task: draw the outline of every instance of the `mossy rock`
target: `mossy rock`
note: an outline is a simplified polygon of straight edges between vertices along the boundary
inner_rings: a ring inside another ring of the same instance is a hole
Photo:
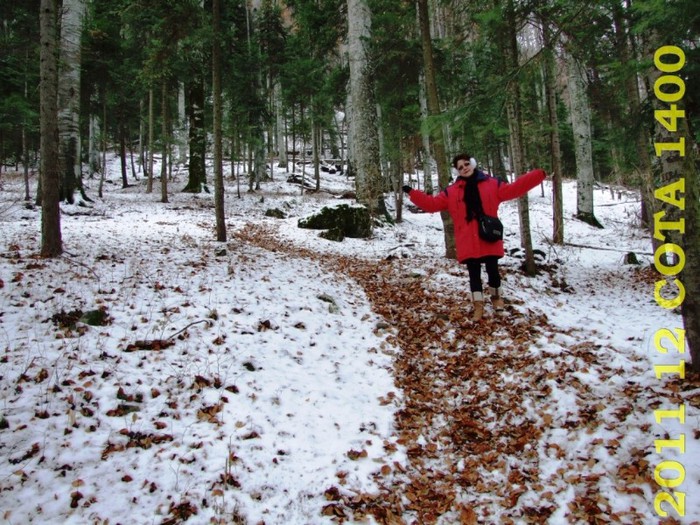
[[[265,215],[266,217],[270,217],[280,219],[285,219],[286,215],[283,211],[278,208],[271,208],[266,210]]]
[[[332,235],[337,237],[339,233],[344,237],[355,238],[370,238],[372,230],[372,221],[368,210],[364,207],[342,204],[332,208],[326,207],[322,208],[319,213],[299,220],[298,227],[307,229],[336,230]]]
[[[344,240],[345,236],[343,232],[340,228],[332,228],[319,234],[319,236],[325,239],[338,242],[342,242]]]

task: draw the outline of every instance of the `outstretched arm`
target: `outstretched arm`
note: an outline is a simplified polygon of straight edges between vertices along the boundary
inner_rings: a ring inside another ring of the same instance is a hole
[[[423,210],[430,213],[447,210],[447,196],[445,191],[441,191],[437,196],[429,195],[419,190],[413,189],[408,186],[404,186],[402,191],[406,192],[411,202]]]
[[[513,183],[508,183],[500,184],[498,190],[498,196],[501,201],[509,200],[517,198],[523,195],[546,179],[546,174],[544,170],[540,169],[535,169],[518,177]]]

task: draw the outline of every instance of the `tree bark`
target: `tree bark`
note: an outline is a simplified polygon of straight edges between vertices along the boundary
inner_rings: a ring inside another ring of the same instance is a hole
[[[167,81],[163,79],[161,89],[161,124],[162,146],[161,175],[161,203],[168,203],[168,176],[169,154],[170,147],[169,132],[168,93]]]
[[[221,242],[226,242],[227,238],[224,205],[223,154],[222,119],[223,115],[222,102],[222,79],[221,32],[221,0],[213,0],[213,34],[212,65],[213,72],[212,76],[214,155],[215,203],[216,227],[216,241]]]
[[[427,0],[417,0],[417,5],[422,46],[423,62],[427,107],[429,117],[435,117],[441,114],[438,94],[429,19]],[[441,190],[447,187],[451,180],[445,147],[444,130],[441,124],[433,126],[432,136],[433,140],[432,147],[438,171],[438,183]],[[441,212],[445,242],[445,257],[452,259],[456,259],[456,250],[454,232],[454,224],[448,212]]]
[[[205,97],[204,80],[196,75],[191,81],[189,87],[187,101],[189,124],[189,177],[188,182],[183,191],[188,192],[197,193],[201,192],[206,182],[205,162],[206,148],[206,133],[204,119]]]
[[[148,172],[147,193],[152,193],[153,189],[154,167],[154,157],[155,113],[155,98],[152,86],[149,90],[148,109]]]
[[[683,243],[687,262],[681,275],[685,287],[686,297],[681,309],[691,358],[691,368],[696,373],[700,373],[700,177],[696,168],[696,155],[692,135],[687,128],[687,120],[684,124],[686,141],[691,145],[683,165],[683,173],[686,183],[686,207],[685,211],[686,229],[683,238]]]
[[[684,137],[689,146],[683,165],[683,175],[685,179],[686,191],[686,203],[685,214],[686,228],[683,237],[683,243],[686,259],[685,266],[681,274],[682,281],[685,287],[685,300],[681,307],[681,311],[691,358],[691,369],[696,373],[700,374],[700,177],[696,168],[696,149],[692,135],[689,130],[687,120],[683,119]]]
[[[383,211],[382,178],[380,166],[378,129],[375,95],[373,85],[373,75],[367,43],[371,35],[371,14],[366,0],[347,0],[348,20],[348,51],[350,75],[351,122],[352,170],[355,176],[357,200],[366,205],[372,215],[377,215]]]
[[[80,132],[79,122],[80,118],[81,52],[81,42],[83,22],[86,8],[85,0],[62,0],[61,16],[60,63],[58,81],[58,118],[60,149],[60,160],[62,173],[61,196],[65,201],[72,204],[74,200],[74,192],[80,183],[81,169]]]
[[[550,30],[545,20],[541,20],[544,49],[546,53],[544,63],[545,89],[550,133],[553,209],[553,228],[552,239],[555,244],[564,244],[564,236],[563,195],[562,181],[563,167],[559,133],[559,124],[557,112],[555,66]]]
[[[567,72],[570,103],[570,111],[572,124],[577,172],[577,218],[593,226],[603,228],[595,217],[593,189],[594,183],[594,174],[592,148],[591,111],[586,89],[585,73],[581,66],[573,56],[569,56],[567,60]]]
[[[41,0],[40,9],[40,32],[41,38],[40,61],[40,126],[41,136],[40,140],[41,156],[41,204],[42,208],[41,223],[41,248],[40,252],[42,257],[57,257],[63,252],[62,245],[60,215],[60,179],[58,122],[57,107],[57,0]]]
[[[508,90],[507,111],[512,153],[511,160],[511,168],[517,177],[524,172],[524,150],[520,87],[516,77],[509,83]],[[529,201],[527,193],[518,199],[519,220],[521,237],[521,244],[525,251],[524,272],[531,276],[536,274],[536,267],[533,250],[529,216]],[[509,0],[506,9],[506,20],[507,26],[505,55],[507,59],[508,69],[514,72],[519,69],[519,52],[517,38],[516,16],[512,0]]]
[[[627,126],[634,136],[636,156],[636,167],[641,180],[642,190],[641,219],[642,225],[648,228],[653,227],[653,214],[655,210],[653,191],[653,178],[648,129],[638,121],[642,115],[641,106],[641,99],[638,86],[639,79],[637,73],[633,72],[626,76],[624,83],[628,105],[628,119]],[[617,50],[621,62],[625,65],[638,62],[631,40],[628,18],[621,4],[613,4],[613,18],[615,29]]]

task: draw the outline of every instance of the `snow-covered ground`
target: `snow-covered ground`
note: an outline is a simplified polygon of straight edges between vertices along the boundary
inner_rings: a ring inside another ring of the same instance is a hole
[[[436,291],[465,285],[463,269],[444,258],[440,217],[403,210],[404,222],[376,229],[373,239],[330,242],[296,226],[298,218],[340,201],[339,195],[353,185],[340,174],[323,174],[321,193],[302,195],[281,170],[258,192],[236,198],[235,182],[227,181],[226,211],[230,239],[224,244],[215,241],[213,194],[178,194],[185,181],[171,182],[170,203],[159,203],[160,190],[147,195],[142,179],[123,190],[116,172],[110,172],[104,198],[87,207],[64,207],[62,221],[65,255],[53,260],[40,259],[40,210],[24,207],[21,175],[3,173],[0,208],[0,516],[3,523],[207,523],[330,524],[328,504],[338,486],[345,496],[378,492],[378,474],[411,470],[410,445],[400,438],[395,417],[406,401],[393,367],[402,347],[359,283],[347,273],[322,262],[335,256],[380,262],[393,254]],[[503,258],[505,293],[515,315],[545,315],[551,328],[527,349],[547,373],[553,390],[547,399],[528,398],[527,411],[548,422],[540,441],[540,474],[543,479],[567,478],[566,463],[586,455],[581,478],[588,463],[605,503],[598,521],[576,521],[576,480],[563,481],[556,495],[526,493],[518,504],[525,508],[545,499],[554,507],[546,520],[521,523],[656,523],[654,469],[675,460],[684,467],[685,516],[679,522],[689,524],[700,521],[700,447],[698,443],[698,386],[654,377],[654,364],[678,363],[673,351],[664,356],[654,349],[658,329],[683,327],[679,314],[658,307],[653,296],[653,257],[648,233],[639,229],[639,199],[635,192],[596,188],[596,215],[606,228],[601,231],[575,220],[575,182],[565,183],[566,246],[551,246],[551,190],[549,181],[529,193],[533,240],[551,270],[531,279],[519,273],[517,252]],[[621,424],[573,429],[566,422],[579,403],[573,381],[604,410],[627,410]],[[289,249],[270,250],[237,234],[252,226],[263,228]],[[567,367],[567,349],[584,345],[594,358],[589,368],[555,369],[552,359]],[[516,202],[501,206],[508,248],[518,247]],[[672,407],[685,404],[685,423],[655,422],[653,410]],[[672,447],[655,452],[654,439],[685,437],[685,454]],[[474,512],[446,513],[440,523],[468,523]],[[624,265],[624,255],[633,250],[643,265]],[[285,220],[264,216],[269,208],[284,210]],[[88,324],[84,315],[101,310],[101,322]],[[411,524],[418,514],[407,510],[402,519]],[[89,195],[96,195],[96,181],[87,181]],[[663,469],[662,477],[676,477],[675,471]],[[456,500],[474,502],[462,491]]]

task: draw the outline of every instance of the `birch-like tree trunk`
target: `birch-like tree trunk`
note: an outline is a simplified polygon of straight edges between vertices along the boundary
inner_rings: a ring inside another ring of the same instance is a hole
[[[61,197],[70,203],[74,203],[74,191],[80,185],[81,171],[81,160],[79,128],[80,104],[81,41],[83,22],[85,16],[86,0],[63,0],[61,14],[60,65],[58,75],[58,120],[60,143],[60,153],[62,176]]]
[[[57,65],[57,0],[41,0],[40,11],[40,142],[41,153],[40,176],[41,189],[40,196],[42,209],[41,222],[41,248],[40,252],[42,257],[57,257],[63,252],[62,245],[60,215],[60,171],[58,146],[57,87],[58,78]]]
[[[92,178],[94,174],[101,172],[100,147],[101,142],[100,139],[101,132],[99,115],[95,114],[91,114],[89,118],[89,126],[88,153],[90,172],[89,178]],[[96,108],[100,106],[95,103]]]
[[[577,174],[577,218],[596,227],[603,227],[596,218],[594,212],[594,198],[593,194],[594,178],[592,147],[591,112],[589,100],[587,94],[587,86],[585,72],[577,60],[569,55],[567,59],[567,73],[569,97],[569,106],[573,133]]]
[[[278,155],[278,167],[288,170],[288,164],[285,131],[285,124],[283,108],[281,83],[276,78],[273,88],[273,96],[275,112],[275,126]]]
[[[382,188],[379,148],[378,128],[372,69],[367,45],[371,34],[371,14],[366,0],[347,0],[348,20],[348,51],[350,75],[351,123],[351,136],[352,156],[350,160],[355,178],[357,197],[360,202],[366,205],[372,214],[376,214],[383,209]]]

